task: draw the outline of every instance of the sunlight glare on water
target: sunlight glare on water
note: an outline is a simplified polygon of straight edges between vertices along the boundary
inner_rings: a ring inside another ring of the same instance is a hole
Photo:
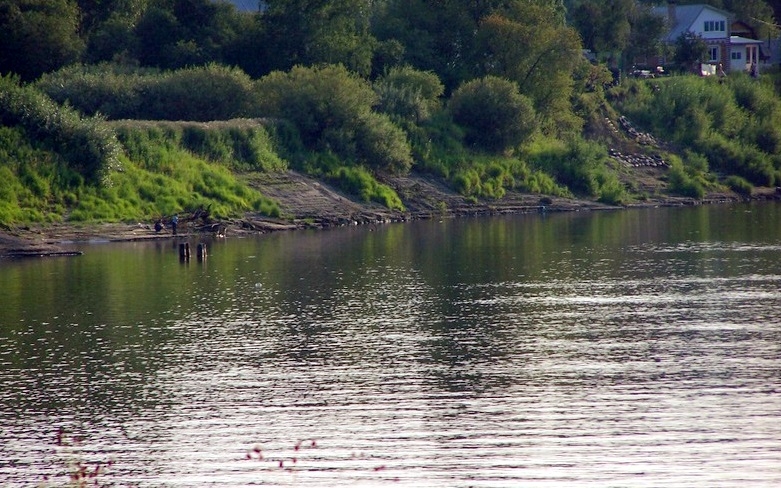
[[[709,236],[658,234],[661,228],[680,229],[681,209],[595,216],[525,217],[403,224],[378,228],[278,235],[213,243],[208,263],[179,264],[173,246],[89,246],[79,259],[4,263],[0,278],[6,297],[0,318],[0,486],[64,486],[73,467],[112,463],[95,478],[110,486],[173,487],[238,486],[577,487],[634,486],[781,487],[781,265],[778,229],[771,226],[756,240],[712,226]],[[703,219],[722,222],[731,232],[746,218],[731,208],[687,210],[689,228],[704,229]],[[633,219],[652,219],[656,225],[639,226]],[[633,234],[638,226],[656,235]],[[66,437],[58,446],[58,428]]]

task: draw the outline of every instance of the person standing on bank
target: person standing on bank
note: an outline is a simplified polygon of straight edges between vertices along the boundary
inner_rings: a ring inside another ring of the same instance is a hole
[[[177,233],[178,215],[174,215],[171,220],[172,232],[173,235],[176,235]]]

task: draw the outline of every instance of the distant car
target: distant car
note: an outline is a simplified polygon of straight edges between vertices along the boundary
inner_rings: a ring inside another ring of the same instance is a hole
[[[639,69],[635,69],[630,73],[632,77],[639,78],[653,78],[656,76],[649,70]]]
[[[646,69],[634,69],[630,72],[630,76],[637,78],[654,78],[666,75],[666,72],[662,66],[657,66],[654,70]]]

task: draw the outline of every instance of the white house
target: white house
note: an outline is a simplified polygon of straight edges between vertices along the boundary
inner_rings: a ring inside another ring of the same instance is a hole
[[[667,30],[663,37],[663,42],[673,45],[682,34],[689,32],[701,37],[707,43],[707,57],[705,61],[709,66],[704,67],[703,74],[715,73],[717,66],[721,64],[726,72],[742,70],[749,71],[754,67],[758,68],[760,58],[759,49],[761,41],[731,34],[731,27],[734,19],[734,15],[726,11],[704,4],[686,5],[678,5],[671,0],[666,7],[656,7],[651,11],[657,15],[665,17]]]

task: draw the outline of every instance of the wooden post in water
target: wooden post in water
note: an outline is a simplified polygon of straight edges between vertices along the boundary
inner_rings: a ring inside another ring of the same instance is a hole
[[[197,258],[198,261],[202,261],[206,259],[207,255],[207,248],[205,243],[199,243],[197,246],[197,250],[196,254]]]
[[[190,257],[190,252],[189,243],[180,243],[179,248],[179,253],[180,261],[189,261]]]

